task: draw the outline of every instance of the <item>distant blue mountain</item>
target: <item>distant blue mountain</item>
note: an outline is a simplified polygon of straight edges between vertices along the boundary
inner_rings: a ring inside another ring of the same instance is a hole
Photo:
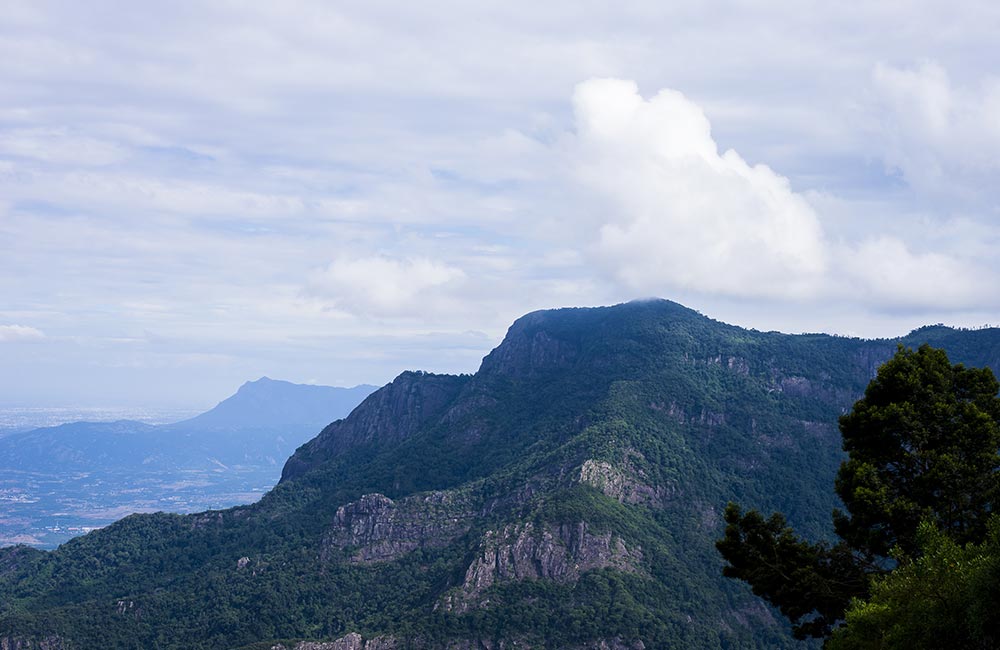
[[[113,422],[77,422],[0,435],[0,546],[20,543],[51,548],[92,528],[103,526],[129,513],[158,511],[191,512],[253,502],[279,479],[281,463],[298,447],[329,424],[348,415],[375,387],[339,388],[296,384],[264,378],[244,384],[236,393],[205,413],[181,422],[157,426],[127,419]]]
[[[362,385],[351,388],[342,388],[299,384],[263,377],[257,380],[244,383],[234,395],[224,400],[212,409],[195,417],[173,425],[167,428],[199,430],[304,428],[316,433],[332,421],[345,417],[368,395],[375,390],[376,386]]]
[[[365,385],[347,388],[295,384],[265,377],[243,384],[236,393],[205,413],[181,422],[157,425],[125,420],[113,422],[77,422],[0,436],[0,467],[28,472],[159,471],[213,467],[275,465],[328,424],[344,417],[377,387]]]

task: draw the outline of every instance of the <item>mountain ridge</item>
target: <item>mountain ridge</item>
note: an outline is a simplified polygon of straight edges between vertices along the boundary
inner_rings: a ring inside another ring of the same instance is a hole
[[[163,515],[136,516],[75,540],[47,555],[0,553],[0,639],[56,637],[83,647],[102,638],[169,648],[249,647],[285,639],[381,639],[379,647],[468,648],[541,647],[801,647],[778,618],[743,587],[725,582],[713,544],[726,500],[784,513],[805,535],[828,536],[833,477],[842,455],[836,421],[898,344],[919,345],[927,335],[970,366],[1000,359],[1000,331],[936,331],[883,340],[760,332],[718,322],[667,300],[608,307],[535,312],[515,321],[502,342],[471,377],[406,372],[301,447],[287,460],[281,482],[255,505],[183,517]],[[48,626],[40,616],[58,606],[62,622]],[[43,576],[57,576],[67,588],[54,593]],[[134,603],[123,615],[113,604]]]
[[[190,438],[208,433],[245,432],[252,430],[280,430],[293,439],[297,430],[302,436],[349,412],[362,397],[377,387],[364,385],[348,388],[314,386],[263,379],[244,383],[237,392],[202,414],[177,422],[157,425],[129,420],[109,422],[74,422],[9,434],[0,439],[0,467],[42,470],[87,470],[104,461],[125,464],[162,455],[164,447],[175,444],[179,436],[188,441],[181,456],[170,461],[177,467],[190,466],[192,453],[208,459],[223,456],[225,447],[236,444],[236,440],[221,438],[212,450],[190,445]]]
[[[289,426],[325,426],[323,420],[330,421],[331,414],[341,417],[346,414],[366,396],[379,387],[363,384],[351,387],[334,387],[293,383],[264,376],[256,380],[244,382],[235,393],[207,411],[191,418],[165,426],[178,429],[191,428],[239,428]]]

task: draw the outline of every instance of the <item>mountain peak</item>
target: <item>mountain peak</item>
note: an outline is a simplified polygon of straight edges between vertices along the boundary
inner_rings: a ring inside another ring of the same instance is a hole
[[[533,375],[567,367],[575,363],[578,355],[615,346],[611,341],[635,341],[647,338],[650,331],[658,330],[680,330],[696,324],[703,325],[711,323],[730,330],[734,327],[712,320],[696,311],[666,299],[641,299],[609,306],[542,310],[529,313],[516,320],[509,329],[503,341],[483,361],[480,371],[507,375]]]
[[[244,427],[284,427],[308,424],[320,428],[329,423],[331,409],[338,413],[344,406],[357,404],[362,398],[372,392],[377,387],[364,385],[348,388],[343,388],[294,383],[263,376],[259,379],[245,382],[235,394],[222,401],[212,409],[184,423],[221,428]]]
[[[287,384],[291,384],[291,382],[280,380],[274,380],[267,376],[262,376],[255,380],[248,380],[241,385],[237,392],[247,390],[264,389],[278,385]]]

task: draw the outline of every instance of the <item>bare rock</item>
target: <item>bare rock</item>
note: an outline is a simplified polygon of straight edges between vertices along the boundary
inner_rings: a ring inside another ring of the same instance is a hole
[[[380,494],[369,494],[356,501],[339,508],[323,542],[323,556],[325,560],[333,556],[335,550],[347,547],[356,548],[351,558],[353,562],[368,563],[392,560],[420,548],[439,548],[447,545],[468,531],[474,512],[470,500],[450,492],[435,492],[428,494],[410,496],[396,502]]]
[[[575,582],[585,571],[603,568],[615,568],[623,571],[637,572],[642,558],[641,548],[627,548],[622,539],[609,533],[593,533],[585,522],[574,524],[548,525],[538,528],[529,522],[509,525],[498,531],[488,531],[481,542],[479,556],[469,565],[461,588],[445,597],[439,606],[461,612],[487,603],[480,600],[481,595],[494,584],[529,579],[546,579],[561,582]]]
[[[578,479],[580,483],[590,485],[622,503],[634,505],[639,504],[651,506],[659,506],[676,494],[677,489],[650,485],[644,472],[630,462],[620,466],[614,465],[608,461],[589,459],[580,467]]]
[[[419,639],[401,639],[391,636],[380,636],[365,640],[356,632],[336,640],[323,642],[307,641],[299,642],[290,648],[282,644],[273,645],[270,650],[401,650],[407,648],[418,650],[491,650],[532,650],[540,647],[523,640],[515,639],[495,641],[491,639],[454,639],[443,645],[439,643],[429,644]],[[611,639],[601,639],[569,647],[564,650],[645,650],[645,646],[641,641],[627,642],[618,637]]]
[[[333,641],[302,641],[290,648],[282,644],[273,645],[270,650],[396,650],[404,646],[394,637],[386,636],[380,636],[365,640],[357,633],[352,633]]]

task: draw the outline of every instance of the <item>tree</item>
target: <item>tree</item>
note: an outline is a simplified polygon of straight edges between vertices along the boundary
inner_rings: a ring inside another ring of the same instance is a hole
[[[1000,598],[1000,518],[995,515],[990,519],[989,532],[984,542],[962,546],[927,521],[921,523],[917,533],[919,557],[901,563],[897,569],[884,576],[873,579],[869,600],[854,599],[846,613],[846,624],[835,630],[827,645],[830,650],[937,650],[941,648],[992,649],[1000,646],[1000,620],[996,608]]]
[[[928,530],[936,530],[957,546],[984,542],[990,515],[1000,493],[1000,386],[990,369],[973,369],[951,364],[944,351],[924,345],[915,352],[900,346],[895,356],[883,365],[851,412],[839,419],[846,453],[834,486],[847,511],[833,511],[834,529],[840,541],[833,545],[800,540],[779,513],[767,519],[754,510],[744,514],[734,503],[725,512],[726,532],[716,546],[727,562],[723,575],[747,581],[755,593],[776,605],[793,623],[796,636],[829,636],[852,603],[862,603],[870,596],[872,584],[922,558],[927,548]]]

